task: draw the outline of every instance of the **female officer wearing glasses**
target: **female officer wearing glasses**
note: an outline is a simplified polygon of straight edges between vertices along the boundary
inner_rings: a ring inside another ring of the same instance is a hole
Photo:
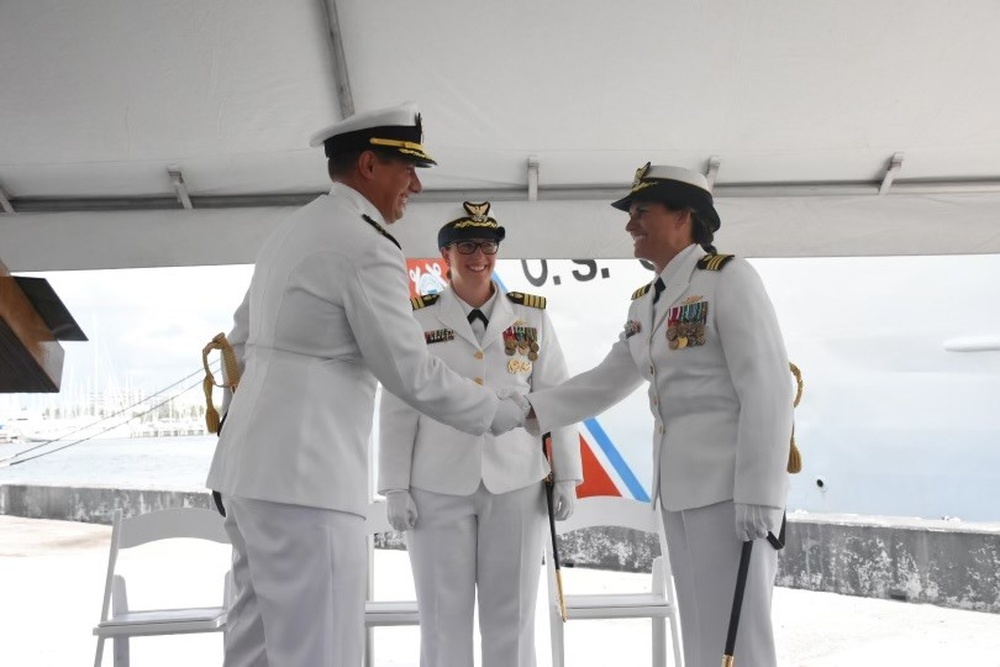
[[[542,481],[550,472],[538,438],[519,428],[500,436],[464,434],[416,411],[387,391],[382,398],[380,417],[379,491],[387,496],[387,512],[394,529],[405,531],[414,576],[421,624],[421,667],[473,667],[473,606],[478,591],[483,667],[534,667],[534,613],[546,509]],[[506,233],[490,214],[490,205],[465,203],[462,216],[442,226],[437,237],[442,257],[448,265],[451,284],[440,294],[413,298],[414,315],[423,327],[428,348],[457,372],[489,387],[522,393],[558,384],[567,378],[566,364],[541,297],[515,292],[505,293],[492,278],[498,248]],[[553,429],[554,505],[556,519],[566,519],[575,507],[575,487],[582,479],[579,445],[574,427]]]
[[[746,260],[714,253],[713,238],[721,223],[704,175],[684,168],[646,165],[637,171],[630,193],[611,205],[629,214],[625,230],[632,238],[635,256],[653,263],[657,279],[635,291],[622,332],[603,362],[559,387],[528,395],[539,428],[545,429],[598,414],[621,400],[646,381],[654,424],[652,496],[661,508],[678,597],[686,667],[715,667],[724,648],[742,542],[779,534],[787,490],[792,416],[792,391],[787,354],[772,304],[757,273]],[[735,652],[737,663],[754,667],[775,667],[776,661],[771,622],[771,592],[777,570],[777,552],[763,540],[752,551]]]

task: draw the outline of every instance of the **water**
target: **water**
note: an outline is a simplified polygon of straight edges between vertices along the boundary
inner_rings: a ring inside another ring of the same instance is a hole
[[[0,484],[28,484],[52,486],[102,486],[167,490],[205,490],[204,484],[217,439],[215,435],[105,439],[88,440],[24,463],[0,468]],[[32,443],[0,444],[0,461],[32,447]],[[43,446],[25,455],[32,456],[68,444],[71,440]]]
[[[929,433],[901,438],[896,448],[834,446],[839,433],[832,433],[828,440],[816,436],[808,443],[803,474],[793,476],[788,510],[916,517],[932,519],[953,518],[976,522],[997,522],[1000,518],[1000,473],[992,463],[996,460],[995,436],[988,434],[944,447],[945,434]],[[217,439],[215,435],[165,437],[92,439],[52,452],[73,440],[57,441],[34,450],[25,456],[49,452],[40,458],[0,469],[0,484],[28,484],[50,486],[103,486],[123,488],[195,491],[205,490],[204,484]],[[0,466],[8,466],[2,461],[35,445],[31,443],[0,444]],[[864,442],[863,437],[842,437],[846,443]],[[822,478],[822,488],[815,483]]]

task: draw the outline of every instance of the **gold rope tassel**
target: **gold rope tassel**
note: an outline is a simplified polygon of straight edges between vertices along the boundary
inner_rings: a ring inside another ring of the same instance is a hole
[[[802,471],[802,461],[800,452],[796,445],[794,437],[794,425],[793,429],[787,466],[787,471],[791,474],[796,474]]]
[[[793,424],[787,468],[787,472],[794,474],[799,473],[802,469],[802,460],[800,452],[795,443],[794,424]],[[789,362],[790,371],[795,378],[796,384],[796,394],[793,403],[793,410],[799,403],[803,394],[804,384],[802,378],[801,372],[797,366],[793,363]]]
[[[232,347],[224,333],[218,333],[203,349],[202,354],[203,364],[206,375],[203,381],[203,388],[206,400],[206,425],[209,433],[218,433],[220,422],[220,417],[213,403],[212,397],[213,387],[227,388],[234,392],[239,382],[240,376],[240,370]],[[214,350],[219,350],[222,357],[224,384],[217,383],[209,367],[208,356]]]
[[[209,433],[218,433],[220,422],[220,417],[217,410],[213,405],[212,396],[214,381],[210,373],[203,381],[203,388],[206,398],[206,412],[205,416],[207,429]]]

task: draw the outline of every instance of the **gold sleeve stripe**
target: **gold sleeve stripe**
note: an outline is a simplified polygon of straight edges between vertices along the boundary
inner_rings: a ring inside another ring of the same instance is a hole
[[[507,295],[510,301],[530,307],[540,309],[545,309],[547,304],[547,299],[542,296],[535,295],[518,292],[509,292]]]
[[[718,271],[722,269],[725,265],[727,263],[735,257],[731,254],[710,254],[701,258],[698,263],[698,268],[703,270]]]
[[[634,291],[631,298],[633,301],[645,295],[650,289],[650,284],[647,284]]]
[[[421,295],[411,298],[410,300],[413,310],[418,310],[434,304],[439,298],[440,294],[429,294],[427,295]]]

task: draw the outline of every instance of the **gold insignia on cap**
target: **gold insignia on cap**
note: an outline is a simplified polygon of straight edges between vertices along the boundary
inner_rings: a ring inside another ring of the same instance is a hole
[[[632,185],[633,189],[637,188],[645,177],[651,167],[651,162],[647,162],[644,166],[641,167],[636,170],[634,179]]]
[[[463,202],[463,206],[472,219],[477,222],[483,222],[487,221],[489,212],[491,206],[490,202],[485,202],[477,204],[468,201]]]
[[[478,204],[466,201],[462,203],[468,217],[464,218],[460,218],[448,224],[452,225],[454,229],[464,229],[469,227],[476,228],[484,228],[492,230],[497,230],[499,226],[496,220],[489,216],[491,205],[489,201]]]

